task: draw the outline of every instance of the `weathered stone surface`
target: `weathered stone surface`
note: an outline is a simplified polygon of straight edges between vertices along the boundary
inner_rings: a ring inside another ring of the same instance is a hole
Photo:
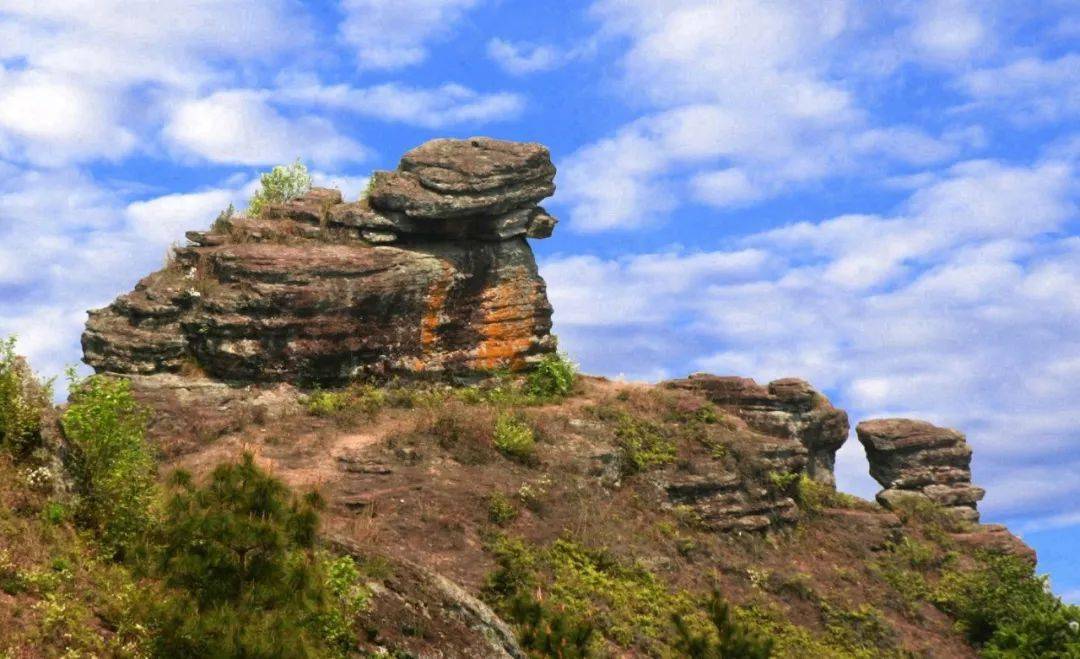
[[[531,359],[554,350],[546,288],[524,236],[543,237],[555,223],[535,202],[551,193],[554,170],[544,147],[477,138],[473,140],[436,140],[409,153],[396,174],[418,187],[417,197],[382,191],[377,182],[369,200],[344,204],[339,191],[316,188],[302,198],[266,207],[259,218],[236,216],[208,231],[189,234],[192,245],[177,250],[174,264],[146,278],[108,307],[91,312],[83,338],[85,361],[100,372],[150,375],[195,369],[222,380],[333,382],[364,372],[465,371],[525,367]]]
[[[923,421],[907,419],[878,419],[860,422],[855,430],[866,451],[872,477],[885,488],[877,496],[879,503],[888,508],[895,508],[902,499],[910,497],[922,497],[953,512],[961,520],[978,522],[977,502],[983,498],[986,491],[971,484],[970,463],[972,453],[963,434],[956,430],[938,427]]]
[[[1008,530],[1005,526],[994,524],[985,524],[970,532],[956,533],[951,534],[951,538],[961,545],[971,549],[1011,555],[1024,561],[1033,566],[1037,563],[1037,552]]]
[[[748,378],[695,374],[685,379],[670,381],[664,384],[672,388],[700,391],[712,402],[725,411],[745,421],[753,430],[772,437],[798,440],[805,448],[808,454],[805,470],[810,477],[820,482],[831,485],[835,483],[833,470],[836,452],[847,439],[849,428],[847,413],[833,407],[827,398],[804,381],[792,378],[777,380],[764,387]]]
[[[469,216],[496,216],[518,208],[528,207],[553,194],[555,169],[551,163],[549,151],[540,144],[508,142],[486,138],[473,138],[466,140],[441,139],[429,142],[405,154],[396,172],[376,172],[369,199],[372,207],[381,211],[402,212],[409,217],[430,220],[444,220]]]

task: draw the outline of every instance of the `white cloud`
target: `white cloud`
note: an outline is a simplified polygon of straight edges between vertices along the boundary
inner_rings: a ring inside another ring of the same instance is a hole
[[[929,0],[912,6],[913,22],[908,39],[917,54],[931,61],[952,66],[959,65],[976,56],[983,56],[992,45],[992,32],[986,23],[988,18],[980,12],[982,5],[964,0]]]
[[[136,146],[136,137],[120,125],[120,108],[109,93],[34,72],[4,75],[0,70],[0,132],[5,131],[20,145],[14,155],[38,164],[59,165],[69,161],[101,156],[114,158],[127,154]]]
[[[180,104],[170,118],[163,132],[167,141],[183,153],[190,153],[215,162],[255,165],[287,162],[297,158],[318,163],[331,163],[362,160],[368,156],[368,150],[349,138],[339,134],[327,120],[313,115],[286,117],[271,104],[272,93],[266,91],[248,90],[230,90],[217,92],[209,96]]]
[[[731,207],[740,206],[759,199],[764,195],[763,191],[751,181],[745,172],[737,168],[719,170],[699,173],[693,177],[691,184],[695,195],[699,200],[716,207]]]
[[[973,98],[975,107],[1007,112],[1013,123],[1023,124],[1072,119],[1080,115],[1080,55],[1068,54],[1056,59],[1042,59],[1035,57],[1025,57],[997,67],[974,70],[961,76],[957,83],[960,89]]]
[[[228,65],[269,63],[286,51],[309,45],[311,36],[303,17],[289,0],[216,0],[145,2],[98,1],[10,0],[0,7],[0,62],[17,62],[16,69],[5,72],[0,66],[0,153],[33,163],[58,166],[68,163],[123,156],[152,139],[154,128],[166,108],[177,96],[189,95],[204,86],[225,83],[237,74]]]
[[[246,61],[269,59],[282,52],[302,48],[312,44],[312,34],[297,6],[288,0],[164,0],[134,3],[121,0],[6,0],[0,10],[5,17],[0,23],[0,58],[23,57],[28,68],[49,71],[88,83],[121,86],[149,82],[188,89],[220,78],[220,71],[208,62],[223,59]]]
[[[430,128],[437,128],[459,124],[476,124],[516,118],[525,107],[525,99],[517,94],[504,92],[484,94],[457,84],[446,84],[433,88],[419,88],[397,83],[388,83],[360,89],[345,84],[326,86],[304,79],[285,80],[274,96],[275,100],[312,105],[342,110],[387,121],[395,121]]]
[[[125,212],[137,235],[155,244],[167,245],[174,241],[181,241],[186,230],[205,228],[209,223],[207,218],[212,218],[229,204],[237,202],[237,194],[234,190],[217,189],[195,193],[178,193],[170,194],[145,201],[134,202],[127,207]]]
[[[689,364],[689,369],[746,375],[765,380],[797,374],[826,389],[858,419],[887,415],[914,416],[965,430],[975,449],[975,478],[990,490],[985,506],[990,520],[1016,514],[1046,515],[1058,509],[1061,497],[1077,495],[1075,480],[1068,477],[1076,460],[1075,401],[1080,399],[1080,360],[1068,358],[1080,351],[1080,240],[1059,233],[1077,219],[1075,171],[1063,162],[1040,162],[1024,168],[979,160],[953,166],[942,177],[928,180],[890,215],[852,215],[746,236],[737,249],[695,253],[680,251],[607,259],[585,256],[554,257],[541,263],[555,310],[556,328],[570,352],[599,372],[616,372],[625,364]],[[840,467],[841,482],[865,495],[876,489],[865,480],[865,463],[857,446],[845,450]],[[1010,480],[1012,476],[1035,483],[1061,482],[1061,487],[1035,487]]]
[[[834,66],[846,65],[845,38],[862,27],[849,3],[840,0],[820,3],[788,2],[761,3],[738,0],[665,3],[652,0],[599,0],[592,9],[607,37],[628,37],[630,45],[622,59],[626,95],[651,102],[654,111],[617,129],[613,135],[578,149],[564,164],[559,200],[570,206],[570,227],[585,232],[648,226],[681,203],[688,193],[719,208],[746,205],[825,178],[863,172],[880,172],[892,164],[924,166],[952,159],[974,137],[970,131],[959,131],[938,137],[909,125],[873,126],[854,92],[858,85],[832,72]],[[692,180],[688,188],[672,184],[669,177]]]
[[[428,43],[447,34],[468,10],[479,4],[480,0],[343,0],[341,4],[345,19],[340,28],[340,35],[344,42],[355,50],[358,66],[362,69],[396,69],[422,62],[427,56]]]
[[[553,46],[542,44],[514,43],[500,38],[493,38],[488,42],[487,49],[488,57],[498,64],[504,70],[513,75],[522,75],[555,69],[566,60],[566,56]]]

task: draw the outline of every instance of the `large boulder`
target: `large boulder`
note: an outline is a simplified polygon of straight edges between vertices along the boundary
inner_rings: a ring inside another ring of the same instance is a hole
[[[985,491],[971,484],[970,464],[972,452],[963,434],[956,430],[939,427],[924,421],[899,418],[865,420],[856,426],[857,435],[866,450],[871,476],[885,488],[877,496],[878,502],[892,509],[903,499],[914,497],[926,499],[951,511],[962,520],[978,522],[977,502],[983,498]]]
[[[700,392],[710,401],[726,412],[744,420],[750,428],[762,434],[786,440],[797,440],[807,451],[806,474],[817,481],[829,485],[835,485],[834,469],[835,453],[847,439],[849,428],[847,413],[834,407],[827,398],[803,380],[788,378],[777,380],[763,386],[749,378],[695,374],[687,378],[665,382],[666,387]]]
[[[105,308],[91,312],[83,340],[85,361],[98,371],[126,374],[203,373],[217,379],[244,382],[334,382],[365,372],[459,372],[521,367],[555,349],[547,291],[525,238],[549,236],[555,221],[535,203],[553,192],[554,170],[547,150],[541,146],[477,138],[469,140],[435,140],[408,153],[396,172],[377,173],[367,198],[346,204],[338,191],[316,188],[301,198],[266,207],[258,217],[223,218],[209,232],[188,232],[189,246],[176,249],[174,261]]]

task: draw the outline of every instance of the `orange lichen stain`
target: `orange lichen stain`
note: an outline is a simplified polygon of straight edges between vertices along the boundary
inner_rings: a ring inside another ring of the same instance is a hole
[[[429,355],[434,351],[439,340],[438,329],[443,320],[443,311],[453,279],[453,272],[449,266],[444,265],[442,275],[431,284],[426,300],[426,310],[421,320],[420,335],[420,342],[422,354]],[[424,370],[424,361],[419,359],[414,370]]]
[[[489,370],[504,367],[519,371],[525,364],[525,356],[535,341],[534,330],[535,291],[522,287],[519,281],[512,281],[497,285],[485,291],[482,308],[486,309],[480,330],[482,338],[470,363],[470,367],[480,370]]]

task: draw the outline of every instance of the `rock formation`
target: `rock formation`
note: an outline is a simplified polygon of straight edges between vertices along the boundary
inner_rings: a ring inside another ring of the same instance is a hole
[[[751,429],[779,440],[797,440],[806,450],[805,472],[814,480],[830,485],[835,485],[834,471],[835,453],[848,438],[849,424],[846,412],[833,407],[827,398],[802,379],[787,378],[774,381],[763,387],[751,379],[738,377],[725,377],[706,374],[694,374],[688,378],[666,382],[666,386],[679,389],[700,391],[710,401],[726,412],[744,420]]]
[[[860,422],[855,430],[866,451],[871,476],[885,488],[877,496],[879,503],[888,508],[894,507],[898,500],[909,496],[923,497],[953,512],[963,520],[975,522],[980,518],[975,505],[985,494],[984,490],[971,484],[970,464],[972,452],[963,434],[956,430],[938,427],[923,421],[907,419],[877,419]]]
[[[405,154],[396,172],[375,172],[367,195],[359,201],[344,203],[339,191],[315,188],[301,198],[264,208],[259,217],[221,217],[209,232],[188,232],[189,246],[176,249],[174,263],[148,277],[104,309],[92,311],[82,341],[86,362],[100,372],[143,375],[176,372],[200,372],[225,381],[334,383],[364,372],[450,372],[526,367],[530,360],[555,349],[549,301],[526,238],[549,237],[556,221],[536,203],[553,193],[555,169],[542,145],[476,138],[467,140],[433,140]]]

